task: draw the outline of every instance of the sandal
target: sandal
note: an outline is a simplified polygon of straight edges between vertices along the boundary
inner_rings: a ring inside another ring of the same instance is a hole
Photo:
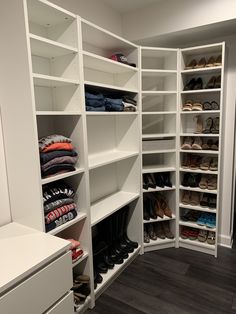
[[[218,134],[219,132],[219,117],[215,117],[217,118],[214,118],[212,123],[211,132],[214,134]]]
[[[181,200],[184,205],[186,205],[190,204],[190,192],[188,191],[184,191],[182,196]]]
[[[203,109],[203,107],[201,103],[199,102],[197,102],[193,104],[192,107],[192,111],[202,111]]]
[[[192,241],[197,239],[199,232],[199,230],[192,228],[190,228],[189,235],[189,239],[192,240]]]
[[[200,137],[196,137],[195,136],[194,141],[192,145],[192,149],[195,150],[201,150],[202,149],[201,145],[202,147],[202,141]]]
[[[190,164],[189,168],[193,170],[195,170],[199,169],[201,160],[201,157],[200,157],[196,155],[192,155],[190,160]]]
[[[212,110],[212,104],[209,102],[207,101],[203,103],[203,110]]]
[[[194,133],[197,134],[201,134],[203,130],[203,121],[201,116],[199,114],[197,117],[196,115],[193,119],[196,123],[196,127]]]
[[[184,140],[183,145],[182,143],[181,149],[186,150],[190,150],[192,146],[192,142],[193,142],[191,137],[185,137]]]
[[[200,169],[203,170],[209,170],[210,168],[211,158],[209,157],[203,157],[200,165]]]
[[[211,160],[209,167],[209,170],[213,171],[217,171],[218,169],[218,162],[217,157],[213,157]]]
[[[213,121],[214,120],[210,117],[208,118],[207,119],[205,123],[205,129],[203,131],[204,134],[208,134],[212,133]]]
[[[182,168],[186,168],[185,169],[190,167],[191,159],[191,158],[189,154],[184,154],[183,160],[182,163]]]
[[[208,185],[207,175],[206,177],[206,175],[202,175],[201,180],[199,183],[199,187],[202,189],[207,189]]]
[[[200,202],[200,194],[197,192],[192,192],[190,195],[190,200],[189,204],[193,206],[198,206]]]
[[[212,143],[211,148],[213,150],[218,151],[219,141],[214,142],[216,143]]]
[[[188,239],[189,235],[189,228],[187,227],[182,227],[181,234],[180,232],[180,237],[183,239]]]
[[[210,178],[208,180],[208,189],[211,190],[216,190],[217,188],[217,177],[215,176],[210,176]]]
[[[202,146],[202,150],[211,150],[213,145],[214,145],[213,141],[214,140],[210,139],[208,140],[206,141],[208,142],[204,142]]]
[[[207,242],[208,244],[213,245],[215,244],[215,232],[209,231],[208,233]]]
[[[187,100],[189,101],[185,101],[187,102],[183,105],[182,110],[185,111],[191,111],[192,109],[192,101],[191,100]]]
[[[213,110],[219,110],[220,109],[219,105],[216,101],[212,101],[211,104],[212,111]]]
[[[208,232],[205,230],[201,230],[199,231],[198,240],[201,242],[205,242],[207,239]]]

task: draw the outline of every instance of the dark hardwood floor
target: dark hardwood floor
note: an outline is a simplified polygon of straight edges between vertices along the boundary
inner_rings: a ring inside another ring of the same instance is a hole
[[[184,249],[167,249],[159,251],[147,253],[143,256],[139,256],[113,283],[97,301],[95,309],[85,312],[88,314],[162,314],[236,314],[236,245],[232,250],[220,247],[217,259],[212,256]]]

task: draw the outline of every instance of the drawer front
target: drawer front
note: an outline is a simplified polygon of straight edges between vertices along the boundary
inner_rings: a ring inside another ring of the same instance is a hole
[[[74,308],[73,297],[73,293],[72,291],[68,294],[62,299],[54,306],[48,311],[44,314],[74,314]]]
[[[42,314],[62,297],[70,290],[73,284],[72,276],[71,253],[68,252],[48,265],[4,295],[0,299],[0,313],[9,314],[17,313],[32,314]],[[17,266],[17,257],[16,259],[16,268]]]

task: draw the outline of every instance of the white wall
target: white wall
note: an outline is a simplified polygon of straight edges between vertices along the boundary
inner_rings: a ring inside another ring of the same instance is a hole
[[[103,2],[102,0],[51,0],[49,1],[74,13],[79,15],[85,19],[98,25],[99,26],[104,28],[118,35],[122,36],[122,22],[121,15]]]
[[[200,0],[196,1],[190,0],[163,0],[162,2],[151,5],[141,10],[139,10],[129,13],[123,15],[123,33],[126,38],[135,41],[184,30],[210,24],[228,20],[236,18],[236,0]]]
[[[0,226],[4,225],[11,222],[10,206],[9,202],[8,187],[6,169],[5,158],[4,149],[4,145],[2,129],[1,116],[1,111],[0,113],[0,175],[0,198],[1,202],[0,209],[1,207],[0,213],[1,211],[0,220]]]

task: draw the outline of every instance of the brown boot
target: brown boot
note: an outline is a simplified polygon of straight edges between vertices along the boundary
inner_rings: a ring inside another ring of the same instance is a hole
[[[169,221],[164,221],[163,223],[163,227],[164,233],[166,237],[166,238],[170,239],[174,239],[174,236],[170,229],[170,225]]]

